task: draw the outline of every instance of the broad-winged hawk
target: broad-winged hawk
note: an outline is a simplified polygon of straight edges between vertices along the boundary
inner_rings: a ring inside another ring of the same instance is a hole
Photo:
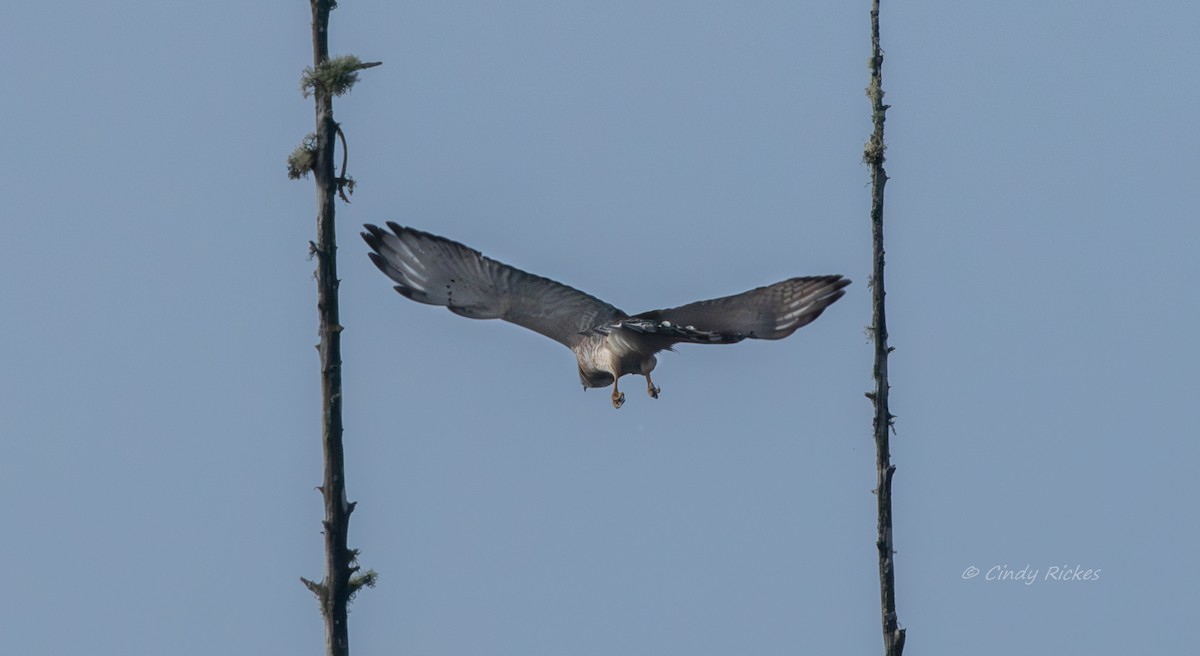
[[[362,235],[374,252],[368,254],[377,267],[398,284],[394,288],[405,297],[422,303],[444,306],[458,315],[478,319],[504,319],[563,343],[575,353],[583,388],[613,385],[612,404],[618,409],[625,401],[616,384],[619,377],[630,373],[646,376],[648,394],[656,399],[661,391],[649,378],[656,365],[656,353],[678,343],[729,344],[748,339],[782,339],[817,318],[827,307],[843,296],[850,281],[839,275],[794,278],[732,296],[692,303],[675,308],[650,311],[631,316],[598,298],[544,277],[530,274],[487,257],[458,242],[389,222],[390,232],[370,224]]]

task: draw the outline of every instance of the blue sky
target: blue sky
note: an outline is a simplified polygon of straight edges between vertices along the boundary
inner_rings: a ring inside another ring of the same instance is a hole
[[[339,206],[348,488],[358,505],[350,541],[382,578],[352,606],[352,647],[358,654],[715,654],[879,653],[870,402],[868,172],[859,160],[867,134],[868,3],[343,2],[332,18],[332,51],[384,62],[334,107],[350,141],[353,204]],[[316,300],[306,242],[314,237],[313,183],[287,181],[283,159],[312,127],[312,105],[298,94],[299,71],[312,61],[306,1],[221,4],[168,2],[15,4],[3,22],[5,254],[0,260],[0,297],[6,308],[0,379],[0,502],[6,528],[0,630],[13,654],[320,653],[324,638],[315,602],[297,579],[322,575]],[[1195,612],[1193,465],[1200,457],[1194,413],[1197,320],[1196,87],[1189,65],[1200,56],[1195,3],[1062,3],[885,2],[888,294],[891,327],[898,599],[911,653],[1185,653]],[[518,267],[574,285],[632,312],[729,294],[792,276],[843,273],[855,281],[844,299],[787,341],[683,348],[659,358],[657,402],[635,391],[617,412],[603,390],[580,391],[572,354],[553,342],[503,322],[474,322],[400,298],[367,259],[358,226],[392,220],[448,236]],[[1054,581],[1050,568],[1099,569],[1097,581]],[[1039,571],[1033,583],[987,580],[993,571]]]

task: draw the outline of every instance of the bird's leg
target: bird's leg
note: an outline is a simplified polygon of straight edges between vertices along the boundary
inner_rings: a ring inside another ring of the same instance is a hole
[[[649,374],[645,374],[646,379],[647,383],[647,390],[650,397],[655,399],[659,398],[659,394],[662,390],[654,385]]]
[[[612,399],[613,408],[618,409],[623,405],[625,398],[624,393],[618,391],[618,377],[614,376]]]

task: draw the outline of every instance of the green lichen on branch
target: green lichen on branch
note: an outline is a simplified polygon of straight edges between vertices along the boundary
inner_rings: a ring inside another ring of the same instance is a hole
[[[882,164],[884,160],[884,154],[886,151],[886,144],[873,138],[865,142],[862,162],[868,165]]]
[[[355,575],[350,578],[349,585],[349,600],[352,601],[359,590],[363,588],[374,588],[379,578],[377,572],[373,570],[368,570],[364,573]]]
[[[358,71],[381,65],[381,62],[364,62],[352,55],[344,55],[325,60],[315,67],[306,67],[303,73],[301,83],[301,91],[306,99],[320,90],[326,91],[334,96],[341,96],[349,92],[358,80]]]
[[[863,162],[868,165],[883,164],[886,147],[883,141],[882,128],[886,118],[886,111],[890,106],[883,103],[883,99],[885,94],[881,87],[879,73],[882,62],[882,54],[870,58],[869,65],[873,73],[865,91],[872,104],[872,120],[876,128],[868,142],[864,145]]]
[[[314,166],[316,147],[315,142],[316,138],[315,134],[309,133],[301,144],[297,146],[287,158],[288,178],[293,179],[299,179],[307,176]]]

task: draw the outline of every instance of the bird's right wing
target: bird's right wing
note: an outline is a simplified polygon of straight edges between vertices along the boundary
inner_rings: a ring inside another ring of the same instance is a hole
[[[839,275],[794,278],[739,294],[710,300],[701,301],[674,308],[644,312],[632,318],[642,323],[640,332],[651,332],[652,323],[661,327],[654,331],[667,337],[673,342],[728,343],[747,338],[760,339],[781,339],[814,320],[830,305],[842,297],[850,281]]]
[[[585,293],[547,278],[530,274],[487,257],[463,244],[428,233],[388,222],[391,232],[368,223],[362,237],[373,250],[369,255],[378,268],[396,283],[395,289],[405,297],[422,303],[444,306],[460,316],[479,319],[500,318],[542,334],[572,348],[582,340],[584,332],[626,315],[613,306]]]

